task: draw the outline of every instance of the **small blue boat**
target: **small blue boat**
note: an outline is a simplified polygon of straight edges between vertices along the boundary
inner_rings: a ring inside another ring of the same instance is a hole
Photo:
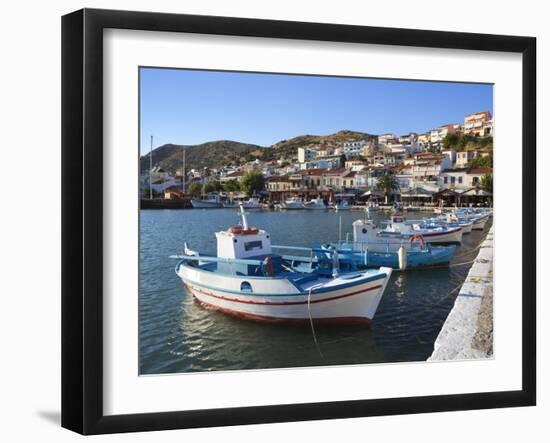
[[[342,267],[342,262],[348,261],[352,261],[359,267],[371,268],[383,266],[395,269],[410,269],[448,265],[453,258],[456,250],[456,245],[434,247],[427,244],[424,248],[418,247],[410,248],[401,252],[401,258],[399,251],[379,251],[366,249],[365,251],[355,251],[353,248],[353,243],[343,243],[337,249]]]

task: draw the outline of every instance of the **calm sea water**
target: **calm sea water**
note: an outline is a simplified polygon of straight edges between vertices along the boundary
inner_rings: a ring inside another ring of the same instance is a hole
[[[237,211],[233,209],[208,210],[142,210],[140,216],[140,281],[139,310],[140,345],[140,373],[145,374],[250,369],[411,361],[424,361],[431,354],[436,337],[454,302],[457,291],[451,292],[464,281],[470,265],[447,268],[393,273],[376,314],[371,328],[343,326],[315,327],[321,353],[316,347],[309,326],[272,325],[245,321],[203,308],[186,292],[174,271],[177,260],[169,259],[170,255],[180,253],[185,240],[192,249],[214,253],[216,249],[214,233],[238,223]],[[249,214],[249,223],[270,232],[274,243],[309,247],[312,241],[338,241],[339,216],[342,221],[342,233],[350,232],[352,222],[362,216],[362,212],[348,211],[338,213],[326,211],[260,211]],[[455,255],[454,263],[462,263],[476,258],[477,250],[471,250],[485,238],[486,231],[467,234]],[[412,219],[429,214],[413,213]],[[375,218],[386,218],[382,213]]]

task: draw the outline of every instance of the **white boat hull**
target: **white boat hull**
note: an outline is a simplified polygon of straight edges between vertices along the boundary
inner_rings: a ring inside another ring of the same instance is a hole
[[[472,229],[475,230],[483,230],[485,227],[487,220],[486,216],[473,222]]]
[[[396,238],[401,237],[408,241],[413,237],[417,235],[421,235],[425,243],[430,243],[434,244],[441,243],[462,243],[462,231],[461,227],[451,231],[443,232],[439,232],[435,231],[429,232],[425,230],[419,230],[418,232],[404,233],[396,235],[392,235],[392,233],[387,233],[384,231],[380,231],[380,237],[385,239]]]
[[[197,209],[222,208],[222,204],[219,202],[203,200],[199,200],[193,199],[191,201],[193,208]]]
[[[299,210],[304,209],[304,207],[302,203],[283,203],[281,206],[282,209],[291,210]]]
[[[376,273],[370,278],[362,278],[360,283],[354,284],[350,276],[344,275],[335,279],[319,279],[312,282],[300,291],[287,278],[275,278],[271,279],[221,275],[216,275],[181,263],[176,270],[186,288],[199,302],[208,307],[233,316],[249,320],[277,323],[306,323],[313,319],[316,323],[353,324],[369,324],[374,316],[391,274],[391,268],[380,268],[381,273]],[[239,290],[243,282],[251,283],[254,293],[244,293]],[[356,273],[357,277],[368,274]],[[313,288],[310,296],[308,288]],[[324,285],[317,289],[320,284]]]

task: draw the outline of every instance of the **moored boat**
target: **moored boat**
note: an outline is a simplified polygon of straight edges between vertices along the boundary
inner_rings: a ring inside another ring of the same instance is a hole
[[[326,209],[326,205],[323,199],[321,198],[316,198],[311,200],[304,203],[304,207],[305,209],[314,210],[322,210]]]
[[[199,209],[222,208],[222,204],[218,196],[213,196],[208,198],[202,199],[191,199],[191,203],[194,209]]]
[[[241,209],[242,224],[216,233],[217,256],[202,255],[185,248],[183,256],[174,256],[181,259],[176,267],[176,272],[189,292],[203,305],[230,315],[250,320],[278,323],[304,323],[369,324],[373,318],[392,272],[391,268],[360,270],[349,268],[342,272],[337,251],[325,257],[301,257],[273,254],[270,235],[266,231],[248,226],[245,212]]]
[[[303,200],[297,197],[290,197],[292,198],[286,200],[282,203],[281,204],[281,208],[284,209],[291,210],[295,210],[304,209]]]
[[[403,215],[398,213],[391,216],[390,220],[386,222],[386,228],[376,231],[379,238],[410,241],[413,237],[421,235],[425,243],[462,243],[462,229],[460,226],[452,227],[440,226],[424,227],[420,224],[415,223],[411,224],[407,224]]]
[[[337,211],[349,210],[351,209],[351,205],[349,204],[347,200],[341,200],[341,201],[334,205],[334,209]]]

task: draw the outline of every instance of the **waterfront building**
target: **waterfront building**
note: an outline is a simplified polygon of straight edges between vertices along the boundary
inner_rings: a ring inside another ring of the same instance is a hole
[[[398,140],[394,134],[392,133],[387,133],[378,136],[378,144],[382,146],[392,142],[398,142]]]
[[[484,149],[468,148],[463,151],[456,153],[456,167],[466,167],[467,164],[479,156],[484,157],[488,156],[492,153],[490,149]]]
[[[433,144],[439,145],[446,136],[460,133],[461,129],[460,124],[447,124],[435,129],[430,131],[429,141]]]
[[[343,151],[347,159],[355,157],[362,155],[363,149],[366,145],[368,143],[364,140],[358,140],[360,141],[345,142],[343,145]]]
[[[245,172],[241,170],[240,171],[236,171],[228,174],[222,175],[220,175],[219,179],[221,183],[224,183],[233,180],[240,182],[243,178],[245,174]]]
[[[345,164],[345,168],[353,171],[357,172],[363,169],[367,166],[367,161],[360,159],[349,159],[351,160],[346,160]]]
[[[298,162],[300,163],[304,163],[315,158],[317,156],[317,152],[315,149],[308,147],[299,147],[298,150]]]
[[[457,168],[447,169],[440,174],[439,181],[440,186],[443,188],[451,189],[459,191],[464,191],[473,187],[477,187],[481,184],[481,180],[484,175],[492,173],[492,168],[488,167],[480,167],[476,168]]]
[[[480,137],[490,136],[493,132],[493,126],[492,115],[488,110],[483,112],[479,112],[467,115],[464,118],[464,122],[463,129],[465,134],[472,135]]]
[[[425,153],[420,153],[415,155],[415,161],[412,165],[412,172],[413,178],[416,182],[437,181],[441,173],[446,169],[450,169],[452,166],[451,160],[446,156],[437,154]]]

